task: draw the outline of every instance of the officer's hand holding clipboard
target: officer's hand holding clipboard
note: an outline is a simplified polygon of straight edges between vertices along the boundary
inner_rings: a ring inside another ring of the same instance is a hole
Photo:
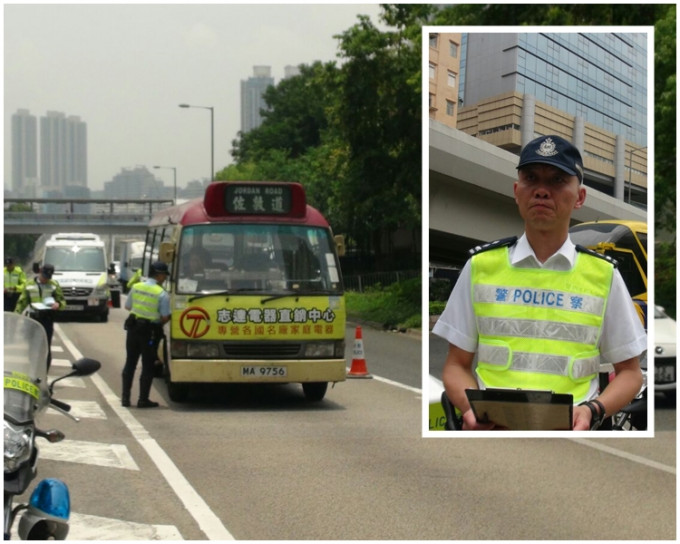
[[[510,430],[571,430],[572,426],[573,396],[569,394],[556,394],[550,391],[507,389],[466,389],[466,394],[477,424],[476,428],[482,430],[487,423],[490,429],[504,428]]]

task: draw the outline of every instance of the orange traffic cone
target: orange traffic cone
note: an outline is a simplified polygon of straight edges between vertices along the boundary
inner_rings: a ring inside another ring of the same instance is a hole
[[[357,325],[356,329],[352,363],[351,368],[347,376],[349,378],[372,378],[372,376],[368,373],[364,354],[362,334],[361,327]]]

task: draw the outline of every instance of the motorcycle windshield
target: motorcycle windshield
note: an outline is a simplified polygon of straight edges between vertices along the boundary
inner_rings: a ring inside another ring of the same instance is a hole
[[[4,312],[4,413],[19,423],[33,420],[37,412],[44,411],[49,401],[47,385],[47,370],[46,366],[48,347],[46,334],[41,324],[26,316],[9,312]]]

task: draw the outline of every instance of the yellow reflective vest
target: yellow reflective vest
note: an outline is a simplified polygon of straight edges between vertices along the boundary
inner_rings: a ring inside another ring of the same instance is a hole
[[[25,287],[27,279],[25,274],[19,265],[15,265],[12,271],[9,271],[6,266],[4,269],[4,289],[12,292],[21,293]]]
[[[45,298],[52,297],[59,303],[59,309],[64,309],[67,305],[61,288],[56,280],[51,279],[46,283],[41,283],[36,279],[28,281],[24,290],[18,300],[15,310],[16,313],[22,313],[24,309],[32,303],[37,303],[42,302]]]
[[[162,318],[159,309],[159,301],[164,290],[159,284],[136,283],[133,287],[128,296],[132,296],[131,313],[142,319],[146,319],[153,322],[158,322]]]
[[[561,271],[537,268],[518,268],[511,266],[507,246],[475,254],[471,261],[472,283],[472,298],[479,334],[477,376],[486,387],[550,390],[556,393],[572,394],[575,405],[584,400],[588,393],[591,381],[598,375],[600,360],[598,345],[614,270],[610,262],[587,253],[577,252],[575,263],[571,270]]]

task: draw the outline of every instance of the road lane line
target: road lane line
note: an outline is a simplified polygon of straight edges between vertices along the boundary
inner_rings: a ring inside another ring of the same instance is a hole
[[[233,536],[224,526],[220,520],[191,485],[165,452],[131,413],[129,409],[123,408],[120,404],[120,399],[97,373],[90,377],[110,406],[128,428],[133,436],[143,448],[174,491],[179,499],[209,540],[234,540]],[[55,328],[65,346],[76,360],[83,356],[56,323]]]
[[[592,441],[592,439],[568,438],[566,439],[592,448],[597,449],[606,453],[656,469],[667,472],[674,475],[676,474],[676,468],[637,455]],[[400,383],[389,379],[374,375],[373,378],[384,383],[405,389],[416,393],[421,394],[423,390]]]
[[[655,469],[664,471],[674,475],[676,474],[676,468],[624,451],[592,441],[592,439],[570,438],[568,440],[614,455]]]

